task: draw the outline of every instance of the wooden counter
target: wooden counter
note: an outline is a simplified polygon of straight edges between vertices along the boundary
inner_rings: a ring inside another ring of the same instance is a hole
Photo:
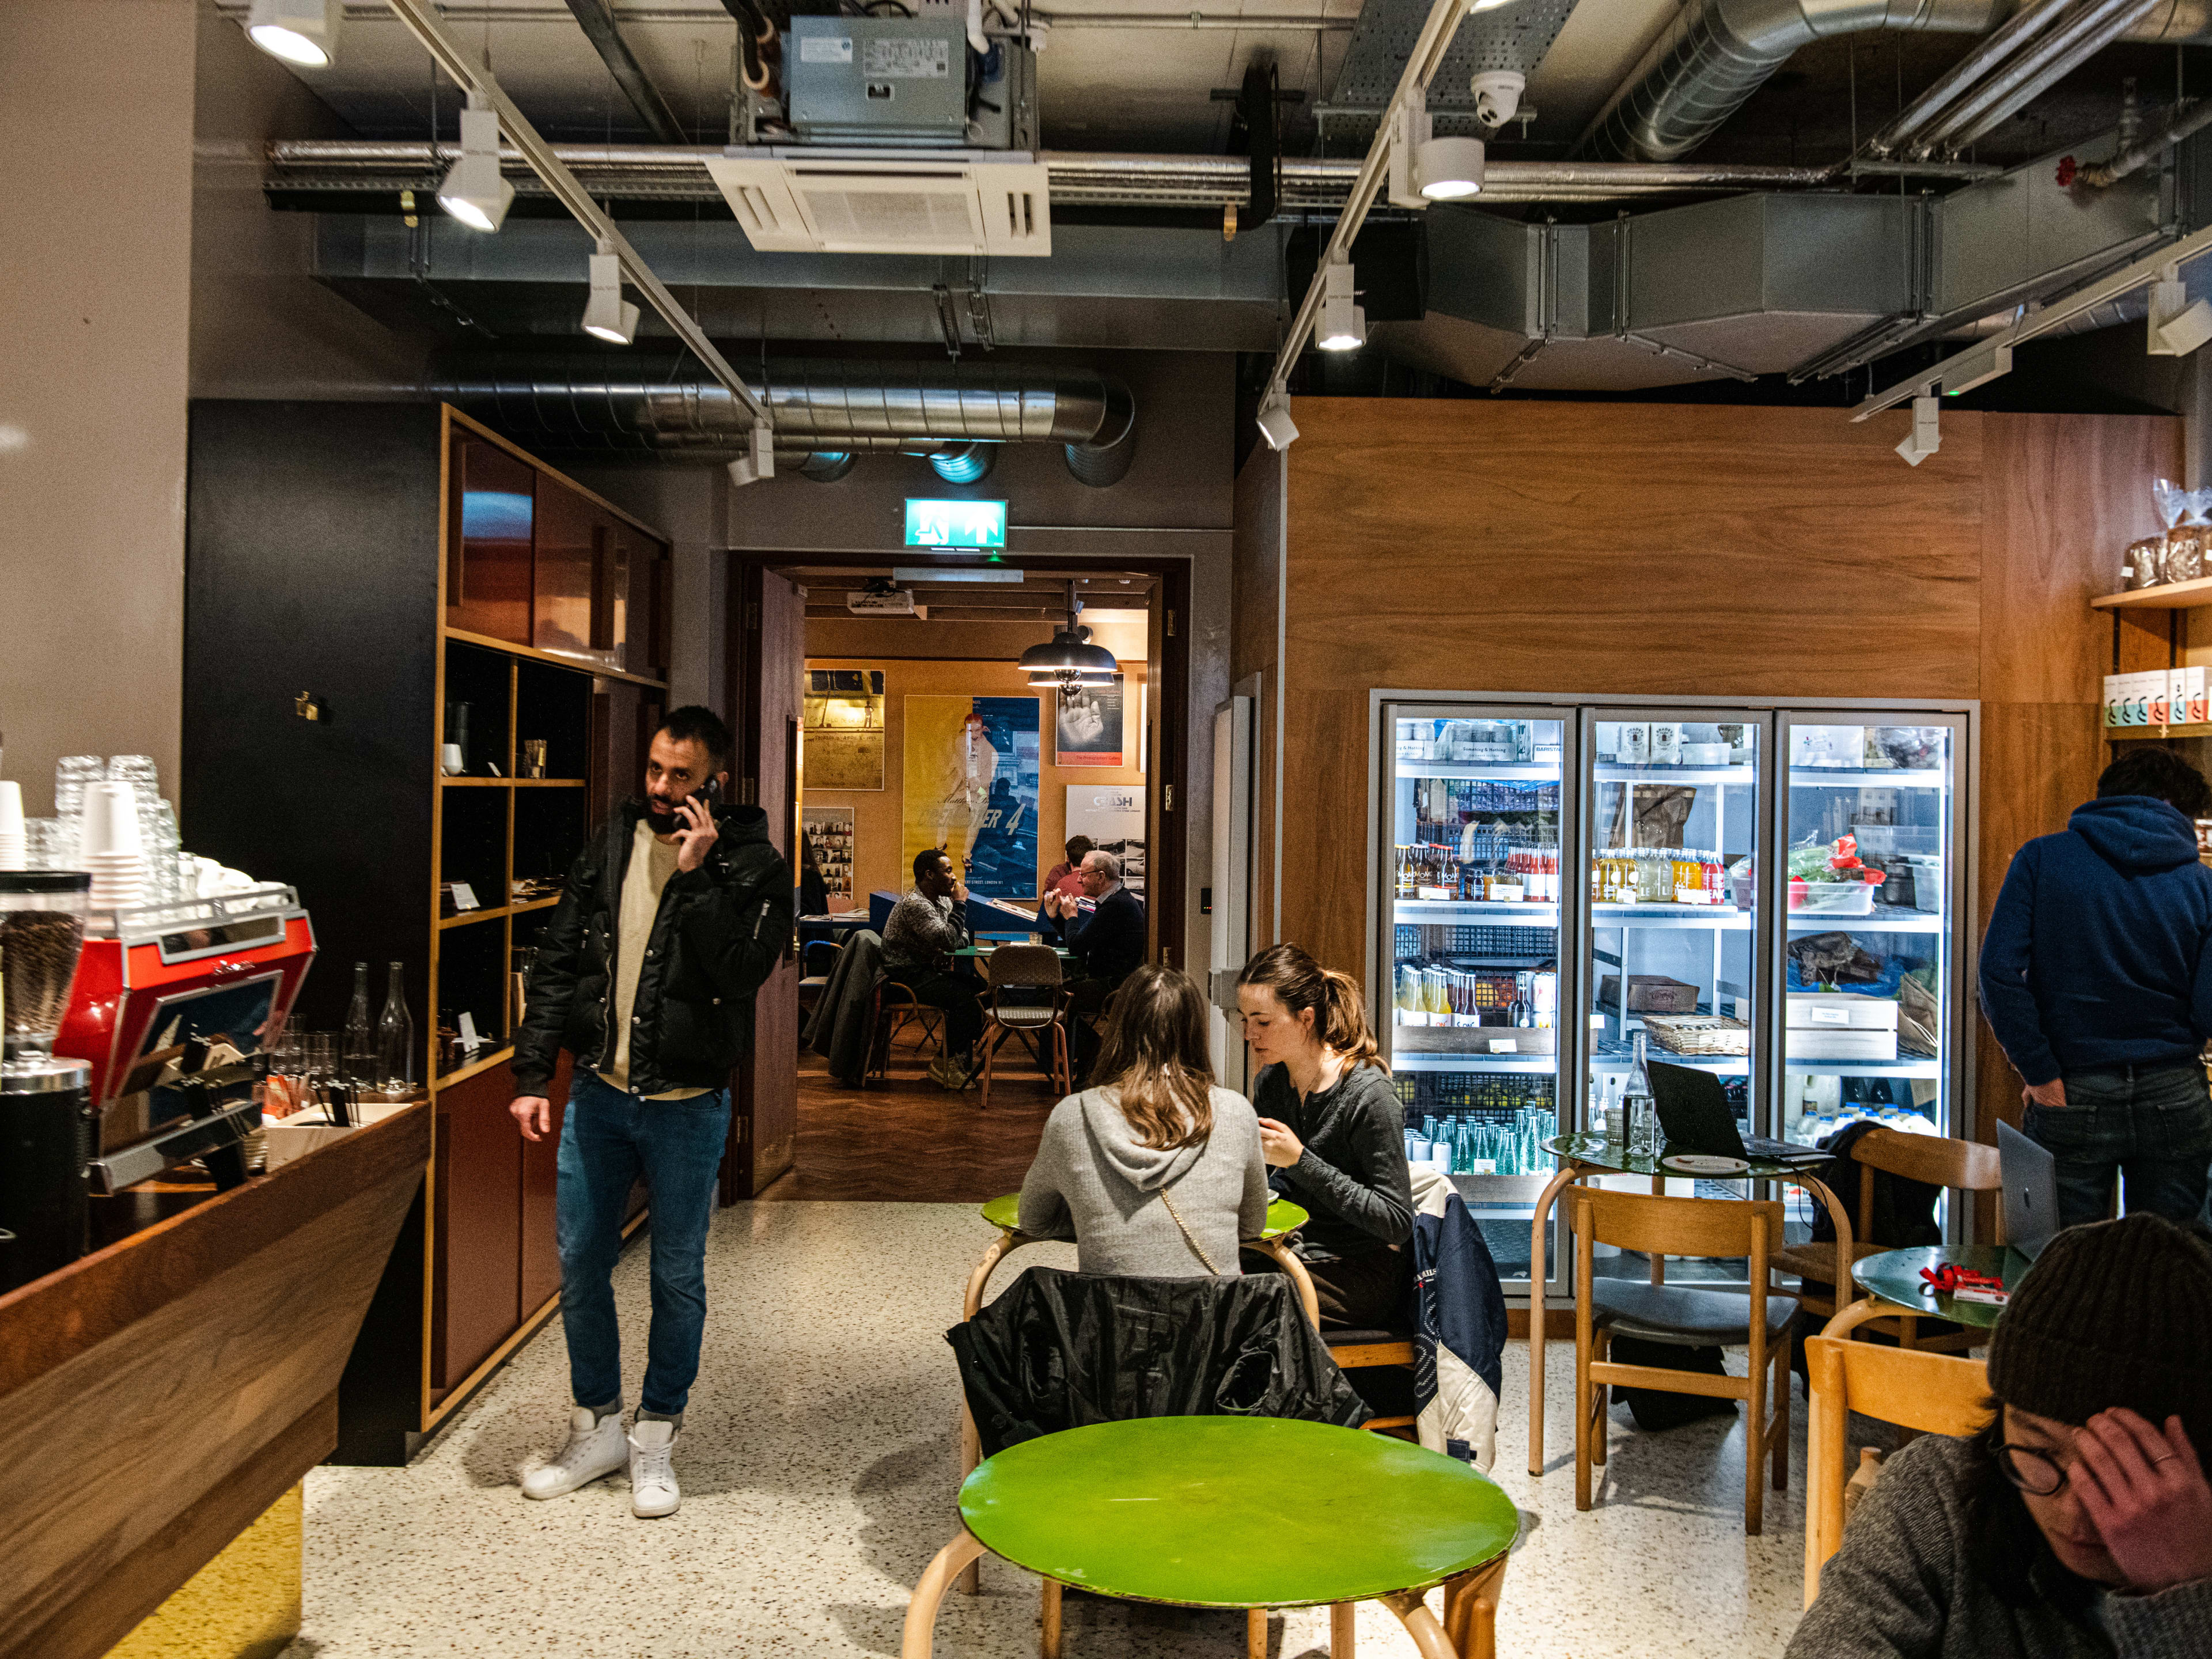
[[[0,1659],[97,1659],[326,1456],[337,1443],[337,1382],[404,1217],[421,1187],[431,1146],[428,1105],[413,1108],[183,1212],[0,1298],[0,1462],[9,1476],[0,1493],[0,1538],[7,1540],[9,1571],[0,1576]]]

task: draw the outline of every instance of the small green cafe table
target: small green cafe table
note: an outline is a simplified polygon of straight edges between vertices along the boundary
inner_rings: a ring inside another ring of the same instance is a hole
[[[1244,1608],[1264,1654],[1266,1609],[1327,1605],[1332,1608],[1332,1650],[1347,1652],[1352,1603],[1379,1599],[1401,1620],[1424,1659],[1486,1659],[1494,1648],[1494,1613],[1507,1555],[1519,1533],[1516,1505],[1492,1480],[1458,1460],[1362,1430],[1280,1419],[1214,1416],[1155,1418],[1087,1425],[1014,1445],[976,1467],[959,1491],[962,1531],[933,1559],[913,1595],[905,1622],[902,1659],[932,1659],[934,1620],[945,1591],[982,1553],[993,1553],[1045,1579],[1044,1659],[1059,1659],[1060,1586],[1122,1599],[1220,1609]],[[1441,1624],[1422,1598],[1439,1583],[1447,1587]]]
[[[1898,1249],[1864,1257],[1853,1264],[1850,1274],[1858,1289],[1877,1302],[1908,1313],[1947,1320],[1974,1329],[1994,1329],[2005,1310],[1998,1304],[1960,1299],[1938,1291],[1920,1275],[1948,1264],[1999,1277],[2007,1294],[2014,1292],[2033,1266],[2022,1253],[2008,1246],[1976,1244]]]
[[[1269,1204],[1262,1238],[1273,1239],[1295,1231],[1310,1218],[1304,1207],[1279,1197]],[[983,1219],[1006,1234],[1019,1236],[1018,1221],[1019,1194],[1016,1192],[994,1198],[981,1205],[981,1212]]]

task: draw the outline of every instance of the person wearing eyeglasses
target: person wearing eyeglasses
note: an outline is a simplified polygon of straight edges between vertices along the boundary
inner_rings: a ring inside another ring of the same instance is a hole
[[[1787,1648],[1787,1659],[2196,1659],[2212,1654],[2212,1491],[2204,1467],[2212,1443],[2212,1237],[2146,1212],[2060,1232],[2012,1297],[1996,1330],[1987,1366],[1993,1416],[1983,1431],[1966,1437],[1922,1436],[1890,1457],[1822,1570],[1819,1595]]]

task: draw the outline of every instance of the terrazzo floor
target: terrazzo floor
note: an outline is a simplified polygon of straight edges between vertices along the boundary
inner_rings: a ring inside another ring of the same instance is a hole
[[[944,1330],[958,1319],[961,1290],[988,1233],[968,1205],[776,1202],[736,1206],[717,1217],[708,1255],[709,1320],[702,1375],[676,1454],[685,1501],[674,1517],[636,1521],[620,1474],[549,1504],[520,1496],[519,1469],[557,1448],[566,1418],[565,1355],[556,1322],[529,1344],[410,1468],[317,1468],[307,1480],[305,1625],[285,1659],[415,1659],[415,1656],[557,1656],[561,1659],[690,1659],[896,1654],[909,1588],[955,1525],[957,1380]],[[1621,1407],[1596,1509],[1575,1511],[1571,1430],[1571,1344],[1553,1342],[1547,1358],[1549,1473],[1539,1481],[1526,1474],[1526,1345],[1509,1344],[1495,1471],[1524,1518],[1499,1617],[1499,1652],[1585,1659],[1679,1653],[1710,1659],[1778,1655],[1800,1615],[1804,1400],[1796,1397],[1790,1489],[1768,1494],[1764,1536],[1742,1535],[1741,1416],[1652,1435],[1627,1433]],[[1243,1619],[1069,1597],[1068,1659],[1242,1655]],[[936,1647],[948,1659],[1023,1659],[1036,1653],[1036,1581],[987,1558],[980,1598],[947,1597]],[[633,1246],[617,1268],[630,1401],[641,1372],[647,1285],[646,1250]],[[1327,1653],[1325,1612],[1277,1614],[1270,1649],[1280,1659]],[[1386,1609],[1358,1610],[1362,1656],[1411,1656],[1413,1647]],[[1073,1266],[1073,1247],[1044,1246],[1001,1269],[1001,1281],[1028,1261]],[[1224,1548],[1265,1548],[1260,1529]]]

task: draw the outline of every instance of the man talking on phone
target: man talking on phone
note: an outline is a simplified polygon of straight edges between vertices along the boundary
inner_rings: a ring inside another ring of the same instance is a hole
[[[755,994],[793,938],[793,879],[759,807],[722,805],[731,734],[713,711],[692,705],[672,711],[651,739],[643,797],[624,802],[578,855],[540,943],[512,1062],[519,1092],[509,1109],[528,1141],[551,1132],[549,1086],[563,1047],[576,1060],[558,1143],[556,1224],[573,1403],[568,1441],[553,1462],[524,1474],[523,1492],[534,1499],[562,1496],[628,1465],[634,1514],[648,1519],[674,1512],[681,1500],[672,1455],[699,1362],[705,1315],[704,1250],[730,1120],[729,1076],[750,1044]],[[626,1434],[618,1328],[611,1281],[633,1182],[642,1176],[651,1194],[651,1322],[637,1421]]]

